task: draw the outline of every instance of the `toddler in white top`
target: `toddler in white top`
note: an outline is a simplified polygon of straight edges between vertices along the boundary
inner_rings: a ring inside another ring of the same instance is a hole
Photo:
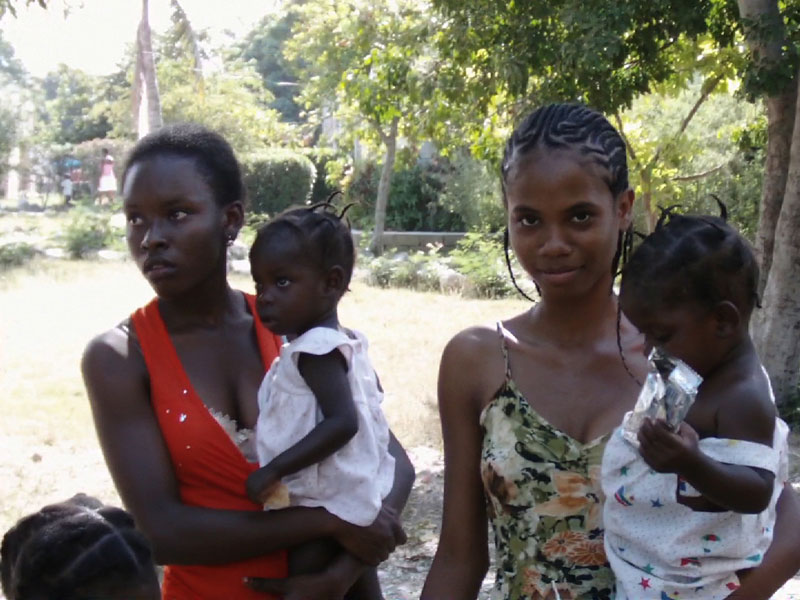
[[[359,526],[369,526],[376,518],[394,482],[394,459],[389,452],[390,432],[380,406],[383,396],[379,382],[367,354],[367,340],[362,334],[340,327],[336,308],[350,281],[355,258],[353,241],[348,225],[325,204],[288,210],[261,227],[250,252],[251,271],[256,287],[258,317],[268,329],[289,339],[267,373],[258,392],[260,412],[255,433],[260,467],[246,480],[250,498],[268,507],[296,506],[321,507],[344,520]],[[290,551],[290,575],[311,572],[319,568],[320,558],[305,558],[320,553],[300,548]]]
[[[769,382],[748,332],[750,315],[757,302],[758,271],[754,255],[746,241],[724,221],[725,209],[722,218],[665,214],[654,232],[644,240],[623,269],[620,297],[621,310],[645,336],[646,346],[655,346],[684,362],[703,378],[695,400],[682,423],[674,430],[663,420],[646,419],[638,431],[638,450],[617,429],[607,443],[602,465],[606,554],[617,579],[617,600],[723,600],[739,587],[739,572],[758,565],[772,540],[776,503],[787,479],[787,426],[777,417]]]

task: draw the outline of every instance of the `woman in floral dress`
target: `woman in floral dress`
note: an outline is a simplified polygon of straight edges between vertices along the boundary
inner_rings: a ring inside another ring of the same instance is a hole
[[[642,338],[620,312],[611,284],[630,243],[634,194],[628,185],[625,144],[618,133],[601,114],[580,105],[555,104],[538,109],[521,123],[507,143],[502,164],[503,199],[508,215],[506,242],[537,286],[541,299],[530,310],[490,327],[472,327],[457,334],[446,347],[441,360],[438,392],[445,452],[445,486],[442,530],[438,550],[421,596],[423,600],[474,600],[488,567],[487,517],[493,526],[496,551],[496,577],[492,600],[611,600],[614,596],[614,578],[603,551],[602,498],[598,477],[603,450],[610,433],[633,405],[646,369]],[[752,571],[732,598],[766,598],[800,568],[790,531],[800,526],[800,503],[790,489],[781,496],[776,536],[762,566]]]

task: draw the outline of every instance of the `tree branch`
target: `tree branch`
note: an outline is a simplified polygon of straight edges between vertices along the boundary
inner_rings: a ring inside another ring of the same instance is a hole
[[[691,181],[701,179],[721,170],[726,166],[727,166],[728,162],[726,162],[706,171],[690,175],[680,176],[676,176],[671,178],[672,181]]]
[[[676,141],[683,134],[700,107],[708,98],[713,91],[722,80],[724,76],[719,74],[706,81],[701,93],[697,100],[682,122],[680,127],[673,137],[664,145],[658,148],[652,159],[650,164],[653,165],[657,163],[662,152]]]
[[[614,116],[618,131],[627,149],[628,154],[634,163],[638,163],[638,158],[624,131],[623,123],[619,112],[615,112]]]

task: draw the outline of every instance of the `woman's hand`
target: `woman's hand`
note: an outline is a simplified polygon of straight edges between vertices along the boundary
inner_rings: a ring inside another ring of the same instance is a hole
[[[640,445],[640,453],[644,461],[654,470],[660,473],[681,473],[696,460],[699,450],[699,439],[695,430],[688,423],[682,422],[676,431],[671,430],[663,419],[653,420],[648,418],[643,423],[638,433],[638,438]]]
[[[396,511],[390,507],[384,505],[372,525],[361,527],[342,521],[335,538],[343,547],[346,551],[367,565],[376,566],[387,559],[396,546],[404,544],[407,539]]]

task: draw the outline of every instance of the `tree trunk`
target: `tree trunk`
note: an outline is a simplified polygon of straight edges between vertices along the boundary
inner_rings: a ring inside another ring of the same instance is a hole
[[[763,294],[772,264],[776,228],[786,188],[791,146],[791,133],[794,127],[795,113],[795,105],[797,101],[796,84],[795,80],[793,91],[779,96],[774,96],[766,98],[768,130],[768,140],[761,202],[759,210],[759,222],[755,242],[755,249],[760,265],[759,294]]]
[[[762,196],[759,212],[759,223],[755,241],[755,248],[761,269],[758,288],[759,294],[763,293],[772,263],[776,226],[785,192],[788,172],[797,98],[797,76],[765,98],[767,110],[768,137]],[[786,52],[794,53],[794,46],[787,42],[785,27],[776,0],[737,0],[747,45],[757,68],[765,72],[777,69],[787,60]]]
[[[136,62],[136,74],[137,80],[135,87],[134,100],[140,103],[134,110],[134,114],[138,117],[138,137],[140,138],[150,132],[160,128],[163,123],[155,62],[152,47],[151,32],[148,15],[149,11],[149,0],[142,0],[142,17],[137,31]],[[146,118],[143,110],[146,106]],[[137,90],[136,85],[140,86]]]
[[[377,256],[383,252],[383,235],[385,227],[386,215],[390,186],[395,163],[398,123],[399,119],[395,116],[390,125],[390,130],[388,134],[381,133],[386,149],[385,157],[378,188],[375,210],[375,226],[369,248],[372,253]]]
[[[756,343],[762,360],[771,378],[778,405],[785,403],[800,383],[800,292],[800,201],[800,118],[795,114],[790,161],[785,192],[776,226],[772,262],[765,287],[762,311],[757,311],[754,326]],[[795,109],[800,112],[800,103]]]
[[[658,215],[652,203],[652,183],[651,166],[649,165],[640,171],[640,200],[642,205],[644,216],[644,223],[646,230],[644,233],[648,235],[652,232],[658,219]]]

